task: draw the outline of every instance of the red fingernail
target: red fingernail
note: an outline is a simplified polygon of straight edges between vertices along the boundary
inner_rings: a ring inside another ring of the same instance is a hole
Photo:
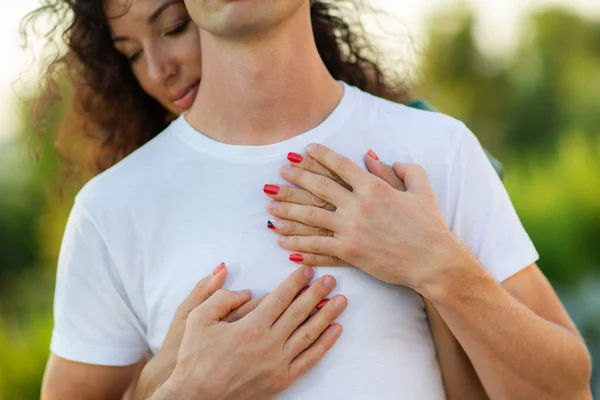
[[[319,310],[330,300],[328,299],[324,299],[322,300],[317,304],[316,309]]]
[[[378,159],[379,161],[379,158],[377,154],[371,149],[368,150],[368,155],[372,158],[377,161]]]
[[[268,184],[264,185],[263,191],[267,194],[273,195],[277,195],[279,193],[280,189],[280,187],[276,185],[275,185]]]
[[[287,157],[288,160],[293,163],[299,163],[303,161],[303,157],[299,154],[298,153],[290,152]]]
[[[225,263],[222,262],[222,263],[213,270],[212,274],[214,275],[218,275],[225,267]]]
[[[299,295],[305,292],[310,286],[305,286],[299,293]]]
[[[290,261],[295,262],[302,262],[304,259],[302,255],[297,253],[292,253],[294,254],[290,254],[289,259]]]

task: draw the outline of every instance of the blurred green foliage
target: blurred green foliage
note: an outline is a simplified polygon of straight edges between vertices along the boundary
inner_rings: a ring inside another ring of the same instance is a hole
[[[600,23],[560,9],[550,9],[533,14],[528,20],[515,55],[509,59],[495,57],[479,48],[473,32],[474,20],[470,13],[461,9],[437,15],[430,25],[429,43],[422,65],[420,93],[442,111],[466,122],[487,148],[504,162],[506,173],[505,183],[525,226],[541,254],[540,265],[555,286],[562,290],[576,314],[576,320],[592,347],[597,344],[600,332],[599,319],[593,310],[586,313],[579,288],[593,281],[600,273],[600,160]],[[39,399],[39,390],[51,332],[51,309],[53,280],[60,241],[72,199],[68,193],[62,200],[53,186],[57,179],[59,163],[53,148],[55,125],[49,124],[46,135],[36,136],[31,122],[30,105],[25,105],[22,117],[24,121],[22,134],[13,141],[0,145],[0,332],[0,399]],[[56,105],[57,121],[63,105]]]

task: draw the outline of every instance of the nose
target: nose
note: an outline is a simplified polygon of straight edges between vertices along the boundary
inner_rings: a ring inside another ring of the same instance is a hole
[[[164,84],[168,84],[170,80],[176,76],[177,72],[177,65],[169,55],[168,52],[160,51],[160,49],[156,49],[153,51],[147,51],[147,70],[148,76],[152,83],[159,85]]]

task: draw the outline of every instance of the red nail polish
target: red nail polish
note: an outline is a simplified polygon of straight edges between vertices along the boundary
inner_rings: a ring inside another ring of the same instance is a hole
[[[319,310],[330,300],[328,299],[323,299],[322,301],[317,304],[316,309]]]
[[[271,230],[276,230],[276,228],[274,224],[269,220],[267,223],[267,228]]]
[[[299,154],[298,153],[290,152],[287,157],[288,160],[293,163],[299,163],[303,161],[303,157]]]
[[[292,253],[294,254],[290,254],[289,259],[290,261],[295,262],[300,262],[304,261],[304,259],[302,255],[297,253]]]
[[[378,155],[371,149],[368,150],[368,155],[375,160],[378,161],[379,159]]]
[[[222,262],[222,263],[213,270],[212,274],[214,275],[218,275],[225,267],[225,263]]]
[[[273,195],[277,195],[279,193],[280,189],[280,187],[276,185],[275,185],[268,184],[264,185],[263,191],[267,194]]]

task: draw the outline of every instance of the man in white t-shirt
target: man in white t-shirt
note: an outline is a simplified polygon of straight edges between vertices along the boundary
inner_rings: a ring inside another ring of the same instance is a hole
[[[424,168],[445,225],[469,248],[479,263],[476,279],[456,280],[451,292],[460,300],[436,304],[470,357],[491,398],[559,398],[568,392],[575,399],[586,394],[590,362],[583,342],[550,286],[534,264],[539,256],[521,224],[502,185],[473,134],[461,123],[444,115],[415,110],[377,98],[334,80],[324,67],[312,39],[308,0],[187,0],[190,15],[202,29],[203,82],[194,106],[153,140],[86,185],[77,198],[63,244],[56,293],[53,354],[82,363],[117,366],[134,364],[149,350],[154,354],[160,349],[176,309],[199,278],[210,273],[209,267],[225,260],[229,271],[227,288],[238,289],[250,288],[256,296],[273,290],[290,272],[289,252],[280,247],[265,223],[270,217],[262,189],[265,183],[286,184],[278,172],[289,152],[303,153],[310,143],[321,143],[364,167],[365,150],[375,148],[384,161],[420,164]],[[340,321],[346,332],[323,361],[280,395],[286,399],[331,398],[356,399],[444,399],[444,393],[434,347],[419,294],[406,287],[387,283],[355,267],[316,267],[316,275],[333,274],[339,283],[333,293],[344,293],[350,304]],[[92,262],[106,268],[83,269]]]

